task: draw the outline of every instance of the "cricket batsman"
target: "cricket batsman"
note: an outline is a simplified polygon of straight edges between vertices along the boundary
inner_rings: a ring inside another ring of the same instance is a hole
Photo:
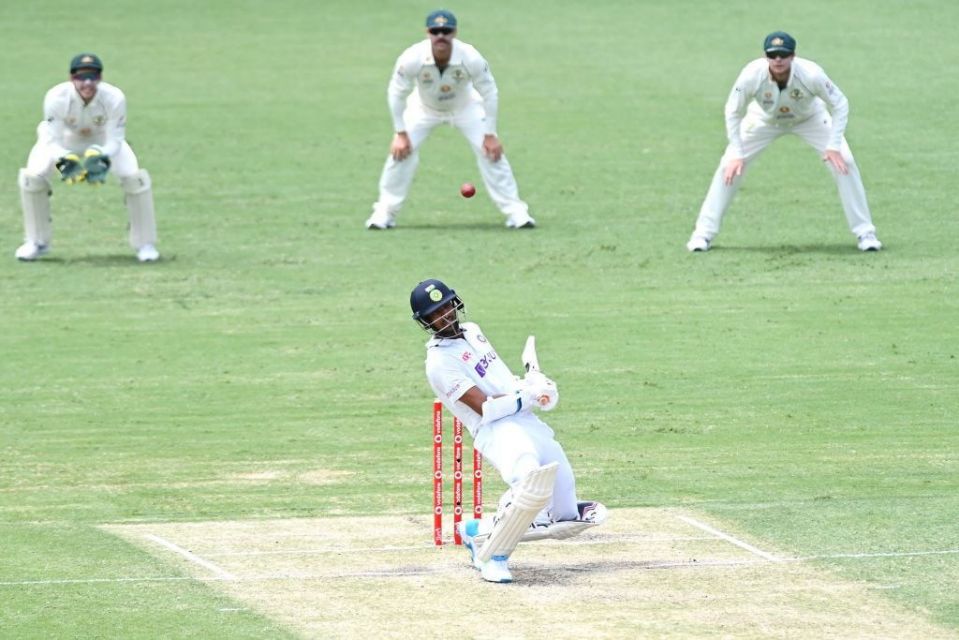
[[[466,307],[455,291],[439,280],[429,279],[417,284],[409,297],[414,320],[432,336],[426,345],[426,375],[435,395],[467,428],[473,439],[474,446],[499,473],[510,488],[502,498],[495,518],[462,522],[460,532],[473,564],[487,581],[501,583],[513,581],[507,562],[519,542],[550,537],[562,539],[576,534],[605,520],[606,508],[598,502],[578,502],[573,471],[562,447],[554,438],[554,431],[533,412],[552,410],[558,402],[558,391],[554,382],[538,371],[538,360],[524,351],[528,371],[523,379],[515,377],[476,323],[460,321]]]
[[[109,173],[116,175],[122,188],[129,217],[129,242],[140,262],[153,262],[160,258],[155,246],[157,238],[151,180],[147,171],[139,167],[137,158],[125,138],[126,116],[126,99],[121,89],[102,81],[103,64],[99,56],[83,52],[72,59],[69,66],[70,80],[56,85],[47,92],[43,105],[44,116],[37,128],[37,141],[29,154],[26,167],[21,169],[18,176],[26,241],[14,253],[20,261],[33,261],[49,252],[52,238],[51,204],[52,180],[55,173],[68,185],[87,184],[97,186],[104,183]]]

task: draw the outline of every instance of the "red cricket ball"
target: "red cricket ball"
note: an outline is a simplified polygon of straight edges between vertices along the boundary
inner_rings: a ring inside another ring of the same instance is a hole
[[[461,195],[466,198],[471,198],[476,192],[475,186],[471,183],[467,182],[462,185],[460,189]]]

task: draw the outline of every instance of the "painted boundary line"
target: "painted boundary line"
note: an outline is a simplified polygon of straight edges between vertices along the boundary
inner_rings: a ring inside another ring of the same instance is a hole
[[[205,568],[219,578],[225,580],[232,580],[236,577],[224,570],[215,564],[206,560],[179,546],[159,536],[152,534],[143,534],[145,538],[168,549],[192,562]]]
[[[678,519],[688,524],[706,532],[716,536],[755,555],[775,563],[783,562],[783,560],[772,554],[764,551],[758,548],[710,526],[691,517],[683,515],[676,515]]]

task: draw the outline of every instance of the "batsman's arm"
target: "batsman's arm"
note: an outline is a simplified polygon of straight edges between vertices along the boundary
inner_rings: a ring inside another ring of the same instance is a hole
[[[482,416],[481,424],[488,424],[496,420],[516,414],[524,409],[535,405],[535,398],[526,390],[521,388],[512,393],[489,397],[485,396],[475,385],[462,395],[459,399],[471,409]]]

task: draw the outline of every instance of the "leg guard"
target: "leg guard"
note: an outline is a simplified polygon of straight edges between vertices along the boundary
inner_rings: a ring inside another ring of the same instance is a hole
[[[52,194],[52,189],[48,180],[43,177],[28,173],[26,169],[20,169],[18,179],[20,189],[25,235],[26,241],[31,242],[39,246],[49,245],[52,238],[52,230],[50,198]]]
[[[537,515],[550,501],[552,497],[558,465],[554,462],[537,468],[526,476],[519,488],[513,490],[513,501],[505,510],[503,517],[499,520],[490,535],[477,554],[477,559],[481,562],[486,562],[493,558],[505,558],[509,556],[522,538]]]
[[[125,195],[125,203],[127,207],[129,216],[129,243],[135,250],[147,245],[155,245],[157,237],[152,189],[152,184],[148,173],[145,169],[141,169],[132,175],[120,179],[121,185]]]

